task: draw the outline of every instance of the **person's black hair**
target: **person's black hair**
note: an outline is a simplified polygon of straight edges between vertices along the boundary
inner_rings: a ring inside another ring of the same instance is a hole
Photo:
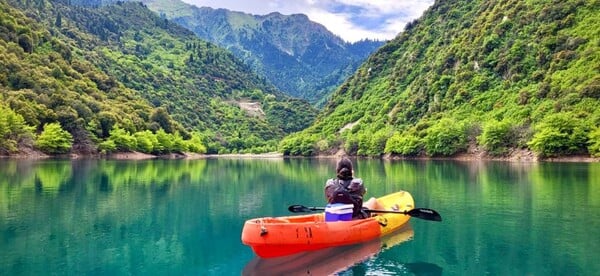
[[[352,177],[353,173],[353,169],[351,160],[345,157],[344,157],[338,161],[336,169],[336,172],[338,179],[345,180],[350,180],[354,177]]]

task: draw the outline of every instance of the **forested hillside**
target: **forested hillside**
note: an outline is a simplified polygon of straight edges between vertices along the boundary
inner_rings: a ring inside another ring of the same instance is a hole
[[[505,156],[519,150],[530,150],[542,157],[573,155],[600,155],[600,8],[600,2],[592,0],[528,1],[513,0],[493,1],[448,0],[436,2],[421,18],[407,25],[404,32],[381,48],[347,81],[336,91],[331,101],[310,128],[287,138],[280,145],[285,154],[300,154],[307,155],[344,149],[348,154],[369,155],[391,154],[405,156],[449,156],[464,152],[484,152],[493,156]]]
[[[183,3],[179,0],[144,0],[149,8],[193,31],[200,37],[230,50],[238,57],[282,91],[292,96],[305,99],[319,106],[323,105],[335,89],[344,81],[353,74],[360,64],[384,42],[365,40],[352,43],[346,42],[329,31],[323,26],[310,20],[306,15],[297,14],[291,15],[283,15],[279,13],[273,13],[266,15],[254,15],[222,9],[201,8]]]
[[[186,150],[216,152],[260,152],[273,150],[276,144],[284,135],[308,127],[316,112],[308,103],[285,96],[255,74],[229,52],[199,39],[191,32],[158,16],[140,3],[120,3],[99,8],[73,7],[60,1],[0,1],[0,149],[0,154],[11,154],[32,146],[50,153],[76,152],[81,153],[95,153],[98,149],[107,151],[138,150],[153,153],[162,153]]]

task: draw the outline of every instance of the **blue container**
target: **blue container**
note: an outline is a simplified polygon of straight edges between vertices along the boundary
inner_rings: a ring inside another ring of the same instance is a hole
[[[351,204],[343,204],[338,203],[334,204],[328,204],[325,209],[325,221],[329,222],[340,221],[348,221],[352,220],[353,209],[353,205]]]

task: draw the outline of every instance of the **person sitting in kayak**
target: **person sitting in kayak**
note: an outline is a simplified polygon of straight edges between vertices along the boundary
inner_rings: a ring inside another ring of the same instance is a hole
[[[332,204],[336,203],[353,204],[353,219],[362,219],[370,216],[363,210],[363,196],[366,192],[366,188],[364,187],[362,179],[353,177],[353,168],[352,163],[348,158],[344,157],[338,161],[336,168],[336,178],[327,180],[325,187],[325,193],[328,203]]]
[[[325,187],[325,193],[328,203],[332,204],[334,203],[353,204],[353,219],[360,219],[370,217],[370,214],[364,210],[383,210],[384,208],[379,203],[376,198],[372,197],[363,204],[363,197],[366,192],[362,179],[353,177],[353,166],[351,160],[345,157],[344,157],[338,161],[336,168],[336,178],[327,180]]]

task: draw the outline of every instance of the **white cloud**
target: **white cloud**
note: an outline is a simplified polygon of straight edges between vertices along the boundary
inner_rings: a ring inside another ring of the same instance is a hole
[[[354,42],[365,38],[382,40],[391,39],[401,31],[390,31],[388,28],[375,30],[371,29],[365,29],[358,25],[352,23],[346,15],[330,13],[320,10],[306,11],[307,16],[313,21],[318,22],[325,26],[328,30],[344,39],[344,40]]]
[[[205,6],[215,8],[225,8],[230,10],[262,15],[277,11],[283,14],[303,13],[307,15],[310,19],[323,25],[332,32],[348,41],[355,41],[367,38],[384,40],[393,38],[404,29],[405,24],[417,18],[432,4],[434,0],[266,0],[247,0],[243,1],[237,0],[185,0],[183,1],[200,7]]]

